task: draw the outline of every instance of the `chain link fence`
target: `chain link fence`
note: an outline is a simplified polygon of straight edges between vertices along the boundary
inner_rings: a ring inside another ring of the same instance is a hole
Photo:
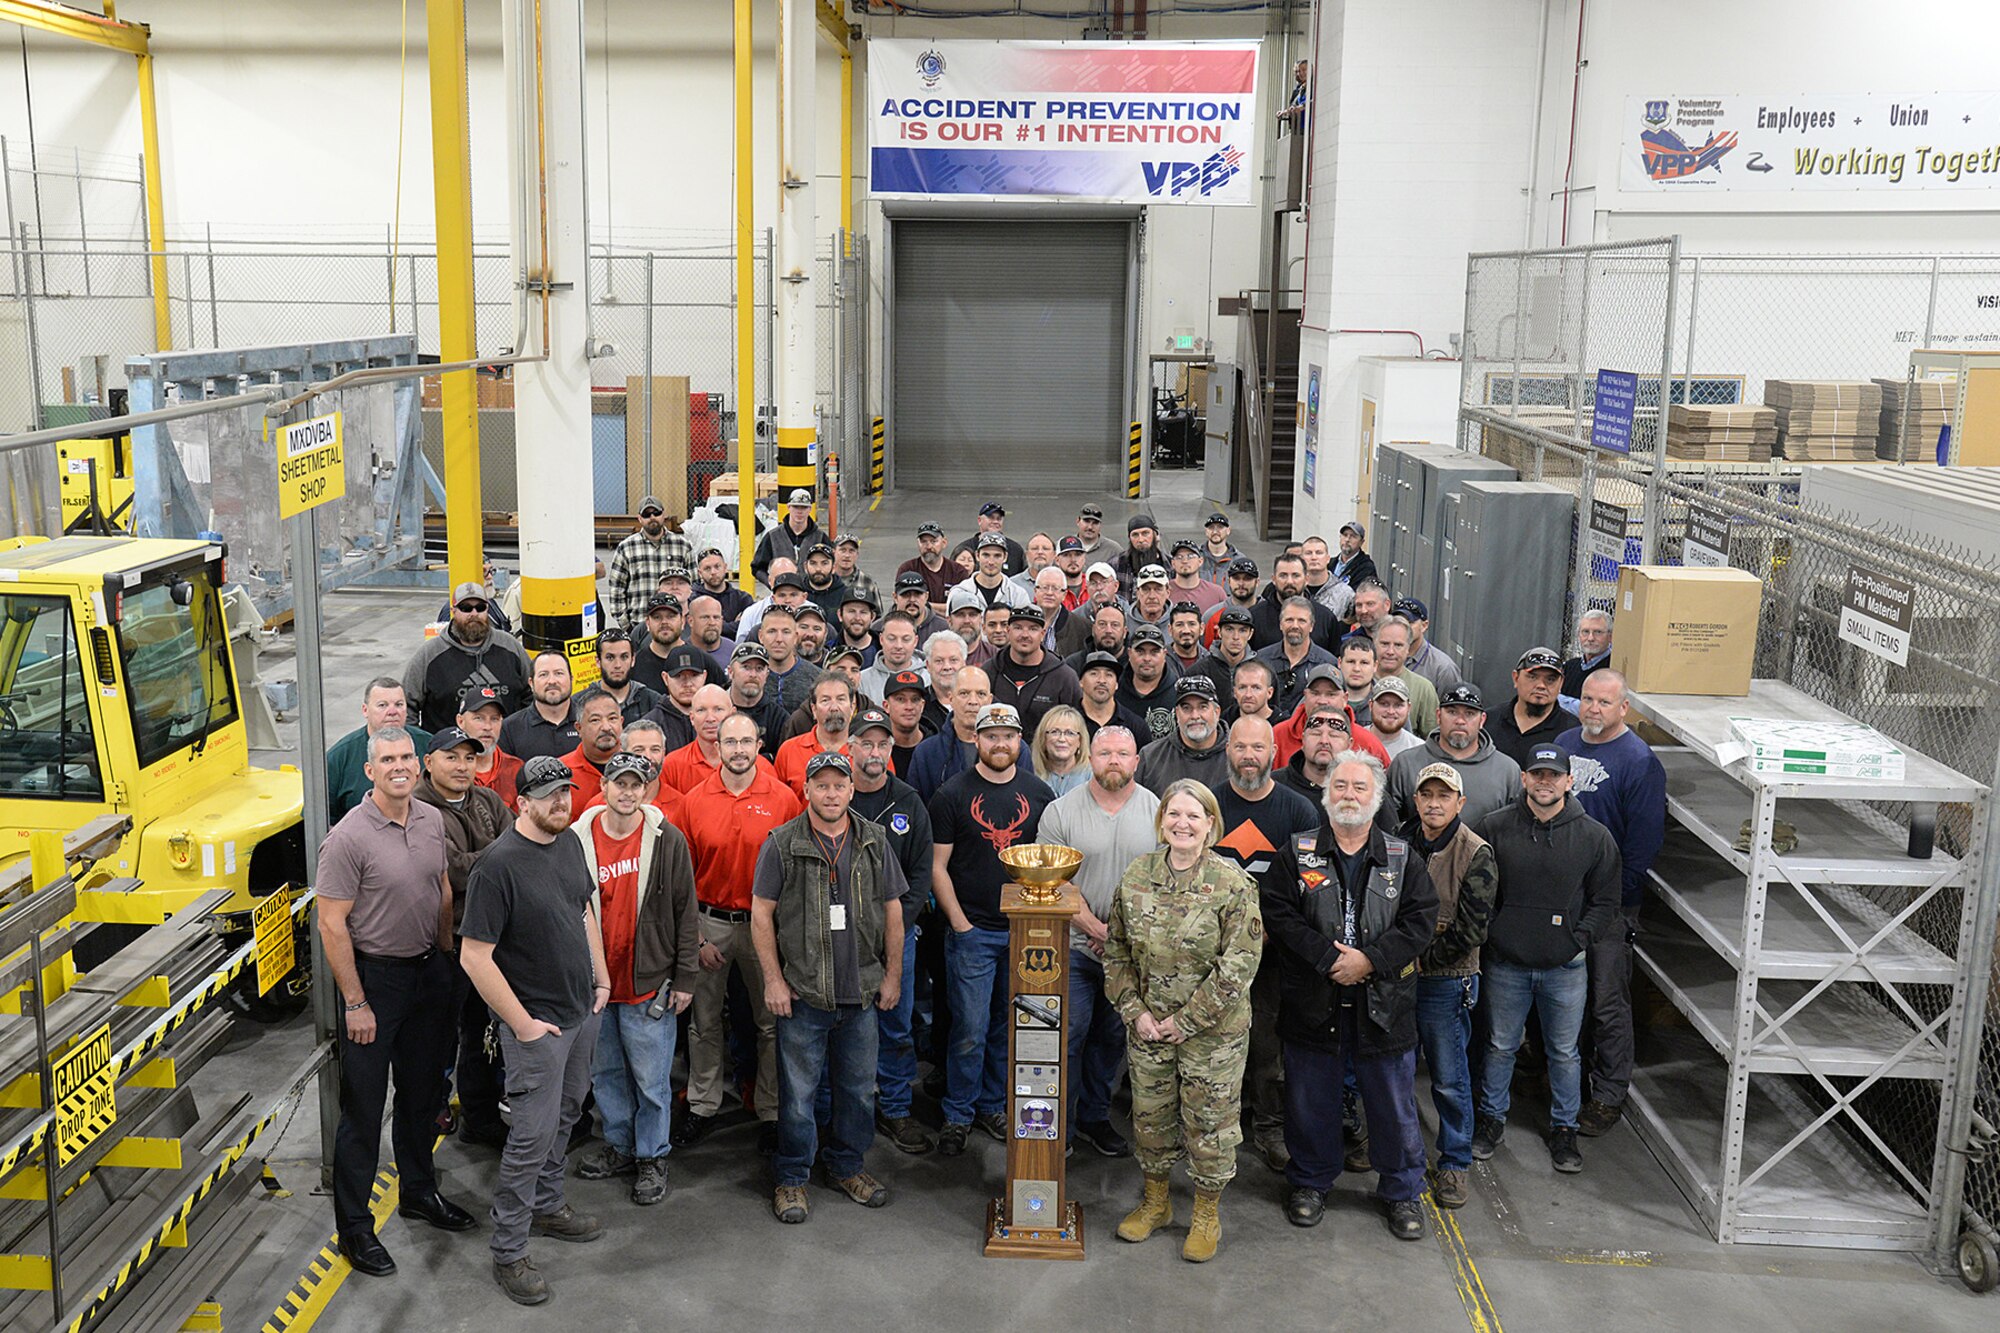
[[[1586,606],[1610,607],[1620,564],[1682,562],[1691,528],[1728,531],[1726,561],[1763,582],[1755,675],[1784,682],[1991,787],[2000,776],[2000,569],[1926,532],[1865,530],[1798,497],[1802,467],[1838,464],[1686,461],[1662,456],[1660,404],[1760,404],[1766,379],[1903,379],[1912,348],[1980,349],[2000,345],[2000,258],[1977,256],[1687,256],[1666,242],[1473,257],[1468,270],[1460,444],[1571,494],[1578,519],[1561,535],[1570,552],[1566,623],[1540,632],[1561,640]],[[1898,1077],[1795,1083],[1930,1209],[1934,1262],[1949,1266],[1961,1221],[1988,1234],[2000,1213],[2000,1026],[1980,1021],[2000,1000],[1992,956],[2000,883],[1992,821],[1963,803],[1938,810],[1936,848],[1964,863],[1963,883],[1930,893],[1881,887],[1858,890],[1966,971],[1966,986],[1865,984],[1882,1009],[1919,1030],[1934,1022],[1956,1065],[1956,1082]],[[1840,607],[1850,568],[1860,566],[1910,580],[1918,588],[1908,665],[1898,666],[1838,637]],[[1598,369],[1638,373],[1630,455],[1592,447],[1592,390]],[[1902,837],[1912,808],[1887,798],[1851,812]],[[1903,423],[1884,422],[1885,437],[1901,445]]]

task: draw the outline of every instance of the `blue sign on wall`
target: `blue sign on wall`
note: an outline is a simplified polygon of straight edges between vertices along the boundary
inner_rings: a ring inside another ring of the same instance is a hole
[[[1632,435],[1638,382],[1637,373],[1602,369],[1596,372],[1592,442],[1595,447],[1622,454],[1629,454]]]

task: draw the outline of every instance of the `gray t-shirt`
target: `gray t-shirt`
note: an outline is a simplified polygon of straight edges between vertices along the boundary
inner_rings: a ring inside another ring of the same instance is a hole
[[[852,819],[847,832],[837,843],[832,880],[826,904],[830,921],[847,920],[846,928],[830,930],[835,998],[838,1005],[861,1005],[868,998],[862,993],[855,923],[850,919],[854,904],[851,876],[855,836]],[[781,896],[784,884],[784,870],[777,840],[767,839],[760,850],[753,878],[753,897],[776,903]],[[899,862],[891,855],[884,858],[882,879],[878,887],[879,901],[886,904],[908,892],[908,884]],[[820,835],[822,849],[833,841]]]
[[[1061,796],[1046,809],[1038,828],[1038,842],[1070,846],[1083,853],[1084,859],[1073,879],[1093,915],[1108,921],[1119,883],[1132,861],[1159,848],[1154,826],[1158,803],[1156,795],[1134,783],[1130,797],[1116,815],[1107,814],[1094,798],[1089,783]],[[1071,927],[1072,948],[1088,952],[1088,938],[1080,928]]]
[[[380,957],[415,957],[436,946],[441,915],[443,878],[447,865],[447,842],[443,817],[434,807],[412,800],[405,824],[391,821],[374,802],[368,794],[331,829],[320,849],[316,889],[323,898],[353,902],[347,925],[354,950]]]

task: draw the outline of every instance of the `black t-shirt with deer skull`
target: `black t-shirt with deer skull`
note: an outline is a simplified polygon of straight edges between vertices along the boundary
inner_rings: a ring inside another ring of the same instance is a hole
[[[974,766],[952,777],[934,795],[928,806],[935,842],[952,848],[946,864],[960,907],[976,929],[1006,931],[1008,923],[999,910],[1002,892],[1010,881],[997,855],[1006,848],[1035,842],[1042,811],[1055,799],[1053,791],[1027,767],[1017,766],[1013,777],[1005,783],[991,782]]]

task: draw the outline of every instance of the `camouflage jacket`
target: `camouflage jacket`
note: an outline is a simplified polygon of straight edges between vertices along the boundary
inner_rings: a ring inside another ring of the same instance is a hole
[[[1115,894],[1104,955],[1106,997],[1130,1025],[1145,1011],[1160,1019],[1173,1018],[1184,1037],[1246,1033],[1250,1020],[1250,988],[1263,950],[1264,934],[1256,885],[1243,871],[1209,852],[1199,864],[1191,888],[1170,887],[1165,850],[1138,857],[1128,868]]]

